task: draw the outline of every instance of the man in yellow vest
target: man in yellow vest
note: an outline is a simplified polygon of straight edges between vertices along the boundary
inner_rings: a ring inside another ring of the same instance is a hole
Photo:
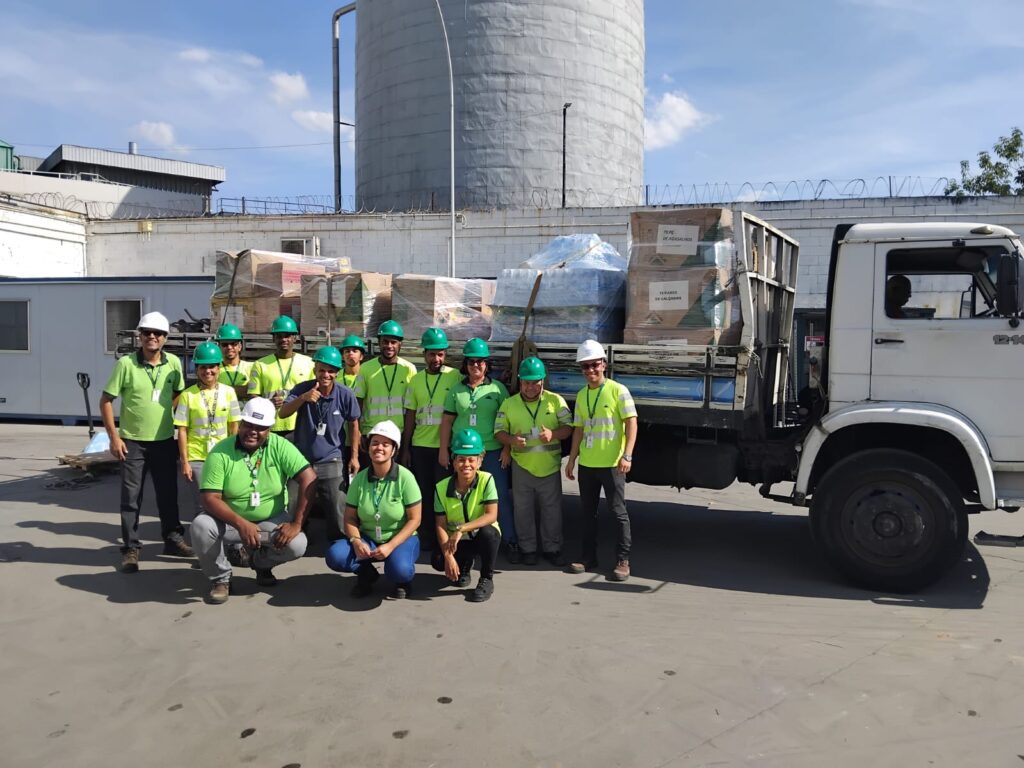
[[[416,372],[415,366],[399,356],[404,335],[401,325],[391,319],[381,324],[378,333],[379,356],[362,364],[354,388],[361,409],[360,434],[368,434],[373,427],[384,421],[390,421],[401,431],[404,425],[404,396],[409,382]]]
[[[223,362],[220,372],[219,381],[233,388],[236,396],[241,401],[247,397],[249,379],[253,363],[240,358],[243,345],[243,337],[241,331],[236,325],[225,323],[219,327],[216,338],[222,352]]]
[[[577,360],[587,384],[577,393],[573,423],[574,429],[571,451],[566,464],[565,475],[570,480],[574,479],[574,469],[578,458],[580,499],[583,521],[582,556],[580,560],[569,565],[570,573],[582,573],[597,566],[597,520],[602,488],[618,526],[617,563],[609,577],[612,581],[625,581],[630,575],[631,532],[628,511],[625,502],[625,478],[631,468],[637,432],[637,413],[633,399],[627,387],[605,377],[607,361],[604,349],[596,340],[587,340],[578,347]]]
[[[530,357],[523,360],[519,368],[520,393],[504,401],[499,408],[495,422],[495,437],[501,444],[511,447],[512,467],[512,492],[516,531],[524,565],[535,565],[538,561],[537,516],[540,520],[540,548],[545,558],[555,566],[566,565],[562,552],[562,493],[560,472],[561,458],[561,441],[573,433],[572,418],[566,402],[559,394],[544,390],[546,367],[538,357]]]
[[[314,379],[314,364],[311,357],[294,352],[295,339],[298,333],[298,327],[292,318],[282,315],[274,320],[271,329],[276,351],[256,361],[251,369],[248,390],[249,397],[261,396],[269,399],[277,410],[282,406],[288,393],[296,384]],[[297,419],[294,414],[287,418],[276,418],[272,430],[274,434],[290,439]]]

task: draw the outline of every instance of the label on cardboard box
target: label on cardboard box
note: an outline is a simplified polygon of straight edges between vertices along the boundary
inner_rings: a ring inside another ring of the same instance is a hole
[[[649,282],[649,308],[653,311],[687,310],[690,305],[688,292],[689,281],[677,281]]]
[[[695,225],[658,225],[657,232],[657,244],[656,249],[659,254],[682,256],[691,256],[697,254],[699,238],[699,227]]]

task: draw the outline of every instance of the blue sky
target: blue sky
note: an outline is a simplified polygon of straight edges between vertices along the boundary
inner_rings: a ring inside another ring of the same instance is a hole
[[[926,188],[938,177],[956,175],[960,159],[970,159],[1024,119],[1020,89],[1024,86],[1024,3],[1019,0],[777,0],[773,2],[646,0],[647,144],[644,180],[656,187],[777,182],[829,179],[924,177]],[[142,151],[226,166],[223,196],[332,195],[330,16],[337,3],[195,2],[188,0],[163,4],[97,0],[29,3],[7,0],[4,12],[4,41],[0,48],[0,135],[24,154],[46,154],[60,142],[122,149],[134,138]],[[343,23],[342,118],[352,120],[352,20]],[[343,158],[346,195],[353,190],[351,136],[347,134]]]

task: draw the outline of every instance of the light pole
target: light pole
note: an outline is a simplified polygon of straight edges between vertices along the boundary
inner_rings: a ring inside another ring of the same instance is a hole
[[[336,214],[342,210],[340,128],[342,124],[340,117],[339,37],[340,17],[356,10],[356,3],[353,2],[334,11],[332,21],[333,54],[332,58],[333,66],[333,137],[334,159],[334,208]],[[344,125],[352,126],[351,122]]]
[[[444,18],[441,7],[440,0],[435,0],[443,34],[447,58],[450,96],[450,215],[450,224],[451,228],[448,276],[453,278],[454,274],[456,243],[456,212],[455,189],[455,109],[453,71],[450,47]]]
[[[562,196],[561,207],[566,209],[566,132],[567,112],[568,108],[572,106],[572,102],[567,102],[563,104],[562,137]]]

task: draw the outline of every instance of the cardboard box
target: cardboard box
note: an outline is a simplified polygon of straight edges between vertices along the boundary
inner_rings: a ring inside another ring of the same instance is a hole
[[[373,336],[380,324],[392,316],[392,276],[388,274],[368,272],[354,272],[322,276],[306,276],[302,278],[301,300],[304,334],[324,334],[330,328],[334,337],[342,330],[362,336]]]
[[[311,263],[295,255],[253,250],[246,250],[239,253],[224,251],[217,251],[215,266],[215,282],[213,296],[217,298],[268,298],[286,296],[298,297],[301,292],[301,280],[303,276],[327,274],[323,263]]]
[[[662,345],[697,346],[733,346],[739,344],[742,331],[742,324],[736,324],[726,329],[710,328],[693,328],[682,330],[671,330],[647,327],[635,328],[627,326],[624,330],[623,337],[623,343],[655,346]]]
[[[732,263],[733,211],[722,208],[694,208],[659,211],[638,211],[631,214],[630,227],[631,239],[629,269],[674,269],[704,265],[730,269]]]
[[[215,334],[222,323],[230,323],[238,326],[245,334],[258,333],[269,333],[273,321],[280,315],[290,316],[301,326],[301,308],[300,301],[297,297],[242,298],[233,300],[229,306],[227,300],[214,297],[211,301],[211,333]]]
[[[492,303],[495,291],[495,281],[487,279],[465,279],[407,274],[395,277],[393,285],[392,318],[402,325],[407,337],[412,338],[419,336],[429,327],[441,327],[451,340],[463,341],[473,337],[488,338],[491,330]]]
[[[627,282],[627,307],[626,326],[632,328],[653,328],[667,330],[677,330],[693,328],[728,328],[740,321],[740,310],[737,287],[730,271],[703,266],[669,270],[638,270],[629,272]]]

